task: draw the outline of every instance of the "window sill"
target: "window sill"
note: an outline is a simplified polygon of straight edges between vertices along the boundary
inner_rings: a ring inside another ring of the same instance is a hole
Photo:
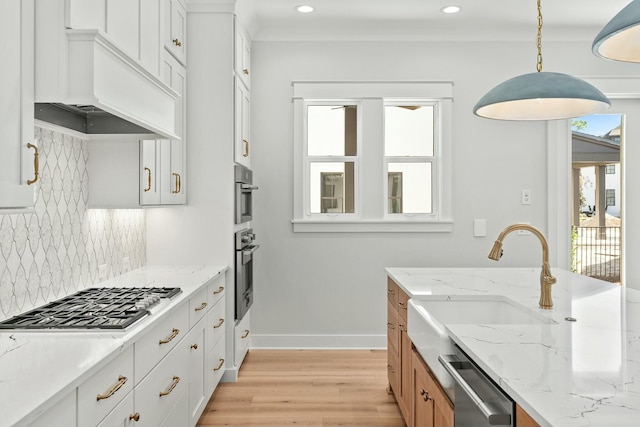
[[[402,232],[435,233],[445,233],[453,231],[454,220],[424,221],[414,221],[406,220],[402,221],[384,220],[307,220],[297,219],[292,221],[294,232],[329,232],[338,233],[342,232],[349,233]]]

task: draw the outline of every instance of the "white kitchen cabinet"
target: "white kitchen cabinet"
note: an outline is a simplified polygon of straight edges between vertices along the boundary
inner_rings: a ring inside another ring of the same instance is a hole
[[[248,89],[250,88],[250,63],[251,41],[246,31],[236,20],[235,23],[235,57],[234,66],[236,74]]]
[[[76,389],[68,393],[62,400],[46,411],[34,421],[27,426],[30,427],[72,427],[76,426]]]
[[[243,318],[236,324],[234,336],[234,361],[236,366],[239,366],[242,362],[248,351],[250,343],[250,315],[251,309],[245,313]]]
[[[163,8],[163,38],[165,49],[175,56],[182,64],[186,64],[186,8],[184,3],[179,0],[163,0]]]
[[[35,183],[38,179],[38,154],[34,136],[34,0],[2,0],[0,4],[0,37],[3,41],[3,62],[0,68],[0,114],[2,121],[0,128],[0,208],[16,208],[33,207],[35,203]]]
[[[130,57],[139,61],[145,69],[157,76],[159,75],[160,52],[161,41],[159,37],[160,27],[160,3],[156,0],[67,0],[66,13],[68,17],[68,28],[75,29],[94,29],[103,33]]]
[[[133,392],[129,392],[118,404],[96,427],[133,427],[140,418],[140,414],[134,411],[134,405]]]
[[[188,362],[189,368],[189,413],[190,425],[196,424],[206,405],[208,398],[205,388],[205,375],[204,371],[205,361],[205,347],[204,338],[206,323],[203,319],[195,325],[189,333],[185,340],[185,344],[188,348],[189,352],[189,358]]]
[[[215,344],[212,350],[208,352],[205,362],[205,379],[206,395],[212,395],[215,389],[219,383],[225,371],[226,364],[225,355],[225,340],[222,336]]]
[[[235,162],[250,168],[251,150],[250,141],[250,95],[249,91],[238,78],[236,78],[235,99]]]
[[[160,145],[160,181],[160,204],[166,205],[171,204],[186,204],[186,182],[185,178],[186,160],[186,134],[185,130],[186,116],[186,69],[181,65],[170,55],[166,53],[163,56],[163,66],[162,77],[164,82],[179,94],[176,103],[175,125],[176,135],[182,139],[161,140]]]
[[[78,425],[83,426],[95,426],[112,411],[125,396],[134,389],[134,357],[133,346],[131,346],[102,369],[78,387],[77,391],[78,397]]]
[[[177,400],[176,404],[171,410],[162,423],[159,427],[176,427],[185,425],[186,414],[188,413],[189,397],[189,393],[185,390]],[[195,424],[190,424],[191,427],[195,426]]]

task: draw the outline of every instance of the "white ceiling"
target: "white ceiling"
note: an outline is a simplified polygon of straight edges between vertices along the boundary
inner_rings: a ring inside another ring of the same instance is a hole
[[[254,40],[461,40],[535,40],[537,24],[537,0],[303,0],[236,0],[239,11],[248,24]],[[543,40],[591,40],[612,17],[628,4],[631,0],[542,0],[542,10],[544,19]],[[462,5],[462,12],[451,15],[442,14],[439,9],[450,4]],[[302,14],[293,9],[300,4],[311,4],[316,10],[309,14]]]

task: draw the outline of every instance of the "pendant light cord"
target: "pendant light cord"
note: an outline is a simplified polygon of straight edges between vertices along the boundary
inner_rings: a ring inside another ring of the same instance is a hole
[[[542,55],[542,31],[543,21],[541,4],[541,0],[537,0],[538,17],[537,38],[537,49],[538,51],[536,68],[538,72],[542,72],[542,62],[543,64]]]

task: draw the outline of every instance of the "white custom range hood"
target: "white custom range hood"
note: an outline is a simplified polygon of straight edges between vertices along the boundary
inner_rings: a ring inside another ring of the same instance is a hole
[[[176,101],[179,95],[119,48],[98,30],[69,30],[60,24],[62,19],[56,20],[54,16],[42,16],[42,9],[36,16],[36,67],[35,88],[36,118],[89,134],[154,133],[171,139],[181,139],[175,134],[176,116]]]

